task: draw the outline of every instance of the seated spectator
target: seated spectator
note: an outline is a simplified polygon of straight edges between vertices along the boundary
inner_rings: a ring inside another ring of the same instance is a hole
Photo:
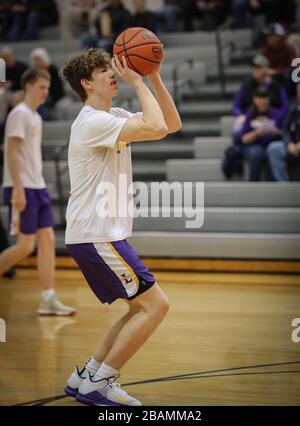
[[[85,33],[89,33],[95,36],[97,32],[95,24],[96,20],[99,15],[101,11],[106,5],[106,0],[70,0],[70,4],[64,12],[61,18],[62,38],[70,40],[80,36]]]
[[[266,4],[266,10],[267,22],[270,23],[278,22],[285,26],[286,28],[290,28],[295,21],[296,17],[296,4],[295,0],[269,0]]]
[[[264,25],[277,22],[283,25],[289,29],[296,20],[296,4],[295,0],[248,0],[248,8],[254,19],[254,26],[261,31]],[[242,3],[244,0],[235,0]]]
[[[27,70],[28,66],[22,62],[17,60],[12,50],[8,47],[4,47],[0,53],[0,57],[5,61],[6,69],[6,82],[0,82],[0,127],[3,126],[8,113],[10,108],[17,105],[23,98],[23,94],[21,86],[21,77],[23,73]]]
[[[272,79],[269,75],[269,61],[263,55],[257,55],[252,59],[251,75],[247,77],[237,92],[234,99],[233,112],[236,118],[233,129],[234,144],[240,143],[240,133],[242,128],[248,111],[252,104],[253,93],[256,91],[258,87],[263,87],[268,91],[271,107],[278,110],[278,113],[284,118],[287,112],[288,106],[288,99],[284,88],[281,87],[278,82],[272,80]]]
[[[261,46],[263,41],[262,38],[262,31],[266,24],[267,20],[266,14],[267,14],[266,0],[248,0],[248,9],[252,18],[252,42],[253,46],[257,47]]]
[[[193,21],[195,18],[200,21],[200,29],[205,31],[209,31],[214,30],[220,25],[224,23],[229,14],[231,7],[231,0],[191,0],[184,3],[183,11],[184,31],[193,31],[194,29]]]
[[[17,41],[21,39],[24,28],[25,30],[27,39],[32,40],[38,39],[38,32],[41,27],[58,24],[59,16],[57,6],[55,0],[12,0],[12,4],[11,8],[12,18],[11,26],[8,35],[8,39],[11,41]]]
[[[273,146],[279,142],[276,141],[282,141],[282,134],[281,130],[282,124],[282,117],[277,110],[271,108],[268,93],[265,88],[258,88],[253,96],[253,104],[251,110],[247,115],[241,134],[244,151],[244,156],[249,163],[250,169],[249,181],[259,181],[262,164],[267,160],[270,168],[271,178],[276,179],[276,170],[273,170],[274,162],[269,160],[272,154]]]
[[[51,119],[54,108],[57,102],[65,96],[65,93],[62,80],[60,78],[58,70],[55,65],[52,64],[50,57],[46,49],[42,48],[37,48],[32,51],[30,55],[32,62],[32,66],[40,69],[45,70],[50,74],[51,78],[51,83],[48,97],[45,103],[38,110],[41,115],[43,119],[47,120]]]
[[[158,16],[153,13],[147,10],[145,4],[145,0],[133,0],[134,14],[133,13],[132,26],[135,27],[141,27],[146,28],[153,32],[157,34],[159,33],[159,29]]]
[[[248,0],[233,0],[233,7],[234,23],[233,25],[235,29],[243,28],[247,27],[248,21]]]
[[[159,16],[163,18],[162,19],[166,26],[166,31],[175,32],[179,31],[179,22],[182,17],[184,5],[184,0],[165,0],[164,5],[162,9],[159,13]]]
[[[82,43],[83,47],[98,47],[103,49],[111,53],[114,41],[116,37],[126,29],[132,26],[132,16],[128,10],[124,7],[121,0],[108,0],[109,5],[100,12],[99,18],[96,22],[97,31],[97,35],[95,36],[92,34],[88,34],[82,37]]]
[[[11,5],[9,1],[7,0],[0,0],[0,40],[2,40],[6,38],[7,32],[10,27],[11,21]]]
[[[300,83],[297,83],[297,100],[291,107],[284,126],[284,142],[277,142],[272,145],[270,161],[272,162],[272,168],[274,171],[275,180],[280,181],[289,181],[289,176],[288,169],[290,169],[290,174],[291,180],[300,180]]]
[[[6,84],[12,92],[16,91],[21,90],[21,77],[24,72],[28,69],[28,65],[16,59],[16,58],[12,50],[8,47],[4,47],[0,53],[0,57],[5,60],[6,70]]]
[[[291,85],[292,82],[290,74],[291,70],[291,66],[293,59],[297,57],[297,52],[293,45],[287,43],[286,38],[286,34],[285,30],[281,24],[275,23],[270,26],[266,31],[267,37],[267,42],[266,46],[262,50],[262,54],[269,60],[270,66],[269,74],[281,84],[285,86],[287,90],[288,94],[293,94],[293,89]]]

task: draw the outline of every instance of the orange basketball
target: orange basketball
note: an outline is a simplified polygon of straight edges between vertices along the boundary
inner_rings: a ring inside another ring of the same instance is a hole
[[[120,61],[123,56],[125,56],[129,67],[143,76],[148,75],[156,70],[159,66],[163,58],[164,47],[158,37],[152,32],[144,28],[134,27],[126,30],[119,35],[115,41],[112,53],[117,55]]]

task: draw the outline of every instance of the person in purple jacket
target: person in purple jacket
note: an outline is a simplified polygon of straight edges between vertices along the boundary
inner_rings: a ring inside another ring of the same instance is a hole
[[[261,165],[267,160],[272,177],[274,180],[274,174],[272,168],[273,162],[271,157],[273,154],[272,146],[282,140],[282,134],[281,130],[283,122],[283,118],[280,111],[271,108],[268,91],[264,88],[258,88],[253,95],[253,104],[251,109],[246,116],[245,122],[241,132],[241,139],[244,146],[244,157],[249,163],[250,168],[249,175],[249,181],[259,181],[260,179]]]
[[[248,111],[252,104],[252,98],[254,93],[257,88],[262,87],[268,91],[270,100],[270,104],[272,108],[278,109],[278,113],[285,117],[288,110],[288,98],[285,89],[279,85],[279,83],[273,80],[269,75],[269,63],[268,59],[258,53],[253,59],[251,65],[251,73],[244,81],[235,95],[232,112],[236,118],[233,127],[233,136],[235,144],[240,143],[240,134]]]

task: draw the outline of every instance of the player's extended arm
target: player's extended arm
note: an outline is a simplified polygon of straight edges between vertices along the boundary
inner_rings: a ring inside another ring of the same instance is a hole
[[[141,104],[143,116],[139,118],[129,118],[124,125],[117,140],[126,142],[127,141],[132,142],[163,139],[168,133],[168,129],[161,109],[157,101],[154,96],[148,88],[140,75],[128,68],[125,57],[122,58],[122,65],[120,62],[116,56],[112,62],[114,70],[120,77],[123,80],[130,84],[135,90]]]
[[[20,155],[22,139],[17,137],[9,137],[7,145],[7,160],[10,173],[12,178],[14,190],[13,194],[13,198],[12,202],[16,207],[18,211],[23,211],[26,206],[26,199],[24,190],[21,178],[20,167]]]
[[[168,90],[164,84],[158,71],[149,75],[148,78],[151,83],[154,90],[155,96],[159,104],[164,116],[168,129],[168,133],[173,133],[178,131],[182,128],[182,124],[181,119],[175,104]]]

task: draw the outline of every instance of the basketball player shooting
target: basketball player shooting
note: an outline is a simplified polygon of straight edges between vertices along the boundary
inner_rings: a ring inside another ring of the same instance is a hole
[[[169,301],[146,266],[126,240],[132,234],[132,217],[110,217],[100,218],[97,214],[97,187],[104,181],[114,185],[118,194],[119,174],[127,174],[128,186],[132,181],[132,175],[130,143],[134,142],[158,140],[181,128],[181,120],[174,103],[160,76],[159,67],[148,77],[155,95],[148,89],[141,75],[129,68],[125,56],[120,59],[115,55],[111,65],[110,60],[100,49],[91,49],[67,61],[63,69],[63,75],[75,92],[79,94],[84,105],[71,127],[68,162],[71,186],[71,191],[66,214],[67,223],[66,236],[66,243],[68,250],[77,263],[90,287],[100,302],[110,304],[121,298],[128,308],[127,312],[107,333],[96,351],[80,371],[77,366],[68,380],[65,390],[66,394],[76,397],[78,401],[90,405],[123,405],[136,406],[142,403],[124,391],[117,382],[119,371],[133,355],[137,352],[159,325],[169,309]],[[118,86],[116,76],[134,88],[141,105],[142,112],[134,114],[120,108],[111,108],[111,101],[118,93]],[[123,211],[127,206],[117,206],[117,211]],[[117,204],[123,202],[116,199]]]

